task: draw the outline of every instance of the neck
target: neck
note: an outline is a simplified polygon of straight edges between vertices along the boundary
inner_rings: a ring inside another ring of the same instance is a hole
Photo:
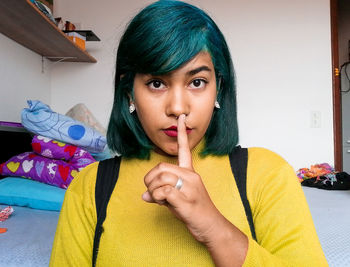
[[[151,153],[151,159],[159,160],[161,162],[166,162],[174,164],[177,164],[177,159],[178,159],[177,155],[172,155],[168,154],[162,150],[158,148],[155,148]],[[196,158],[198,157],[200,152],[203,150],[205,142],[203,138],[195,147],[191,149],[192,158]]]

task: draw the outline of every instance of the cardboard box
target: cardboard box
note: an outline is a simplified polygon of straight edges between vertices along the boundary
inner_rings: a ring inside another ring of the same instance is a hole
[[[83,50],[85,51],[85,47],[86,37],[76,32],[69,32],[65,34],[68,36],[69,40],[70,39]]]

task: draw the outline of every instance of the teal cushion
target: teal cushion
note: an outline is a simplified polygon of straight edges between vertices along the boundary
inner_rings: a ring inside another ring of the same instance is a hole
[[[29,207],[35,209],[58,211],[60,211],[63,201],[66,190],[61,188],[38,182],[33,180],[17,177],[8,177],[0,180],[0,204]]]

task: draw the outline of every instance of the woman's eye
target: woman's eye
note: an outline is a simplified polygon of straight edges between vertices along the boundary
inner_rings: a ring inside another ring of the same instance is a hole
[[[191,88],[198,89],[205,87],[205,86],[208,82],[206,80],[202,79],[196,79],[192,81],[190,85]]]
[[[153,80],[149,82],[148,81],[147,86],[150,88],[156,90],[162,89],[166,86],[160,81],[158,80]]]

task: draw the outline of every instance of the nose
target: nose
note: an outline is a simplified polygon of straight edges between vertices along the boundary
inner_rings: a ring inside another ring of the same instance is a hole
[[[168,92],[166,106],[166,115],[168,116],[172,116],[177,117],[181,115],[182,114],[188,115],[190,111],[190,101],[189,96],[185,89],[186,88],[179,87],[175,87],[177,88],[171,88]]]

